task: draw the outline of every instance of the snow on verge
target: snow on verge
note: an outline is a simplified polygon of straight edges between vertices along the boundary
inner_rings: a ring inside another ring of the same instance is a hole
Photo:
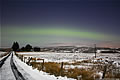
[[[7,53],[5,52],[1,52],[0,50],[0,60],[1,60],[5,57],[7,56],[3,56],[3,55]],[[3,57],[1,57],[2,55]]]
[[[14,55],[14,59],[17,65],[18,66],[22,68],[22,69],[19,68],[19,70],[22,70],[23,69],[26,73],[30,74],[26,76],[28,77],[29,76],[33,78],[35,80],[41,80],[39,79],[44,80],[77,80],[75,79],[64,77],[59,76],[61,77],[55,77],[54,75],[50,75],[42,71],[39,72],[37,69],[34,69],[33,71],[32,66],[29,66],[20,60]],[[19,72],[24,72],[22,71],[21,71]],[[28,80],[29,80],[29,79],[28,78]]]

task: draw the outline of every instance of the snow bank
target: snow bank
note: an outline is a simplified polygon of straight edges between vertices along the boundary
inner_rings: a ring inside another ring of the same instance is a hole
[[[0,57],[6,53],[7,52],[1,52],[0,50]]]
[[[2,60],[5,56],[2,55],[6,54],[6,52],[2,52],[0,51],[0,60]],[[3,56],[3,57],[2,56]]]

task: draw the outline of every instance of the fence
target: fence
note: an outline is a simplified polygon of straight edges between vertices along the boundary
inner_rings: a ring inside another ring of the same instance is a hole
[[[73,69],[65,70],[64,67],[65,63],[62,62],[58,64],[58,63],[53,64],[55,63],[53,63],[49,64],[48,62],[48,66],[45,62],[44,59],[37,58],[33,57],[26,57],[22,55],[18,55],[17,53],[17,55],[21,60],[22,61],[29,65],[30,65],[34,68],[36,68],[40,71],[41,70],[47,72],[51,74],[54,74],[56,76],[66,76],[72,78],[76,78],[78,80],[88,80],[86,79],[84,75],[87,74],[88,76],[85,76],[87,77],[90,75],[91,76],[89,80],[120,80],[119,73],[120,75],[120,68],[116,67],[115,66],[110,64],[106,64],[105,66],[100,64],[99,65],[98,67],[102,66],[103,68],[102,67],[103,71],[102,69],[103,73],[103,74],[102,78],[104,79],[100,79],[96,77],[93,77],[95,76],[91,74],[93,74],[91,70],[91,72],[84,71],[84,69],[82,74],[82,68],[80,72],[80,69],[75,69],[77,70]],[[112,76],[109,76],[112,78],[106,78],[106,74],[107,74],[109,73],[111,74],[112,72]],[[79,73],[83,75],[83,76],[78,75]],[[96,66],[95,68],[97,69]],[[47,69],[48,68],[50,69]],[[116,78],[113,78],[114,77]]]

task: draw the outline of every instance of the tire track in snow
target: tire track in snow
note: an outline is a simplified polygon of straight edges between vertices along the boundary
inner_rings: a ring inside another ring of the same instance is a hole
[[[13,52],[12,54],[10,63],[11,67],[11,68],[13,72],[16,79],[17,80],[25,80],[25,78],[23,76],[18,70],[16,66],[13,61]]]
[[[16,80],[11,68],[10,61],[12,52],[8,52],[10,53],[5,57],[3,58],[1,62],[0,75],[0,80]]]
[[[8,55],[0,61],[0,69],[6,60],[10,55],[12,53],[8,53],[10,54]]]

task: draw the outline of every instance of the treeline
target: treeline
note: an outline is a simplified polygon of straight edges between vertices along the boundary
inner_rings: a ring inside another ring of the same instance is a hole
[[[33,47],[29,44],[28,44],[24,47],[20,48],[19,45],[19,43],[18,42],[14,42],[12,46],[12,50],[15,51],[19,51],[17,52],[21,51],[25,51],[29,52],[32,51],[36,51],[36,52],[40,51],[40,47]]]

